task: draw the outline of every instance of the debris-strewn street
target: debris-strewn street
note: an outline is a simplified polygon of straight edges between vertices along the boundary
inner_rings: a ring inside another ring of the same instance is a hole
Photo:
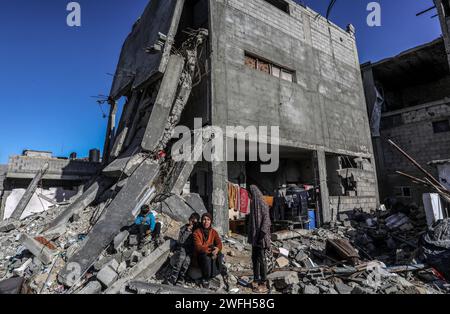
[[[281,231],[272,234],[273,247],[269,265],[270,272],[269,277],[270,293],[307,294],[438,294],[450,292],[450,287],[444,277],[449,277],[449,220],[443,221],[439,235],[427,230],[424,214],[417,209],[404,207],[393,210],[378,211],[370,214],[357,211],[340,215],[339,220],[326,229]],[[157,215],[159,221],[163,222],[163,238],[156,243],[150,241],[139,250],[134,238],[126,232],[119,233],[90,269],[82,281],[69,288],[58,282],[57,275],[67,261],[82,244],[90,227],[90,222],[97,208],[89,207],[70,222],[61,234],[45,238],[38,235],[62,208],[50,210],[43,215],[28,218],[20,223],[18,228],[2,234],[0,255],[2,280],[17,277],[23,278],[22,288],[31,293],[76,293],[87,294],[110,293],[231,293],[252,293],[251,284],[253,274],[251,264],[251,247],[243,236],[233,234],[224,239],[225,246],[224,251],[229,277],[225,282],[220,276],[212,280],[209,292],[199,286],[200,273],[198,269],[190,269],[186,283],[175,287],[163,284],[170,261],[170,249],[180,224],[162,214]],[[425,259],[431,255],[430,243],[436,251],[438,242],[447,253],[439,261]]]

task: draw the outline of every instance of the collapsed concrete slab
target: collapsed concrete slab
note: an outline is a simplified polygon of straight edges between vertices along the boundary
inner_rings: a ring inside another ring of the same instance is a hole
[[[124,157],[116,159],[103,170],[102,173],[107,176],[117,178],[123,176],[129,177],[143,161],[147,158],[146,154],[139,153],[130,157]]]
[[[102,286],[100,282],[96,281],[91,281],[81,290],[76,294],[80,294],[91,295],[97,294],[100,294],[102,290]]]
[[[81,247],[68,262],[67,265],[77,265],[79,272],[74,278],[71,270],[66,267],[59,274],[58,278],[60,282],[70,287],[79,279],[81,278],[92,265],[100,254],[113,240],[123,227],[131,225],[135,217],[140,212],[137,208],[144,198],[148,197],[148,192],[153,188],[153,184],[159,172],[159,164],[148,160],[139,165],[140,166],[128,180],[125,185],[106,209],[104,213],[88,235]]]
[[[184,195],[183,198],[187,205],[200,215],[207,213],[207,210],[204,204],[203,200],[199,194],[195,193],[189,193],[191,194]]]
[[[12,214],[10,218],[18,220],[21,218],[22,214],[30,201],[33,195],[37,188],[39,183],[42,179],[46,172],[49,168],[49,163],[46,163],[42,168],[40,171],[38,171],[26,190]]]
[[[61,226],[67,223],[71,218],[74,214],[82,211],[92,203],[100,195],[110,187],[113,181],[108,180],[104,180],[98,179],[79,197],[70,205],[54,220],[45,228],[45,234],[49,234],[53,232]]]
[[[123,46],[110,94],[111,98],[115,100],[126,94],[130,89],[134,89],[141,85],[153,77],[163,74],[165,72],[175,35],[177,31],[180,18],[184,5],[185,0],[168,0],[166,1],[151,1],[146,8],[140,19],[135,24],[132,31],[126,40]],[[149,53],[151,49],[155,50],[159,50],[163,53]]]
[[[129,271],[127,276],[119,280],[113,284],[110,288],[105,291],[105,294],[118,294],[125,285],[129,282],[135,279],[140,280],[145,280],[150,278],[154,276],[166,261],[170,253],[171,245],[171,241],[169,240],[160,246],[148,256],[142,260]]]
[[[176,55],[172,55],[169,60],[166,73],[161,83],[160,87],[151,115],[150,120],[147,126],[142,143],[142,148],[147,151],[152,152],[156,149],[166,131],[165,127],[171,113],[171,110],[176,96],[184,65],[184,59],[181,57]]]
[[[147,283],[138,281],[133,281],[128,284],[127,289],[134,292],[137,294],[168,295],[182,295],[207,294],[211,294],[212,292],[211,290],[201,289],[183,288],[185,287],[172,286],[160,284]]]
[[[161,204],[161,211],[173,219],[179,221],[184,222],[188,220],[191,214],[196,212],[193,208],[188,205],[182,197],[177,195],[174,195],[164,200]]]

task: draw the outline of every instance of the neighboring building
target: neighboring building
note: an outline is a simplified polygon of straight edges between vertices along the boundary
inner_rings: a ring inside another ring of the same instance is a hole
[[[409,179],[397,174],[397,170],[423,179],[423,174],[419,171],[387,142],[389,138],[396,143],[436,177],[438,177],[437,169],[426,165],[431,161],[448,159],[450,155],[450,74],[448,54],[449,50],[448,41],[448,28],[443,28],[444,36],[433,41],[406,51],[397,56],[374,63],[367,63],[362,65],[362,72],[369,115],[371,116],[371,126],[377,165],[380,194],[383,199],[387,197],[395,197],[404,204],[414,203],[422,206],[422,194],[433,191],[420,185],[415,184]],[[448,23],[448,0],[442,10],[439,4],[439,13],[447,12],[445,17],[441,15],[441,21]]]
[[[48,163],[49,167],[42,179],[42,181],[39,185],[39,193],[43,195],[41,200],[44,204],[44,208],[50,206],[52,202],[56,203],[66,201],[70,198],[78,193],[80,188],[102,169],[99,160],[58,158],[54,157],[52,152],[25,150],[21,156],[10,156],[8,165],[4,165],[0,166],[0,221],[3,219],[4,213],[12,211],[10,207],[14,207],[38,171],[42,170],[44,165]],[[91,156],[99,156],[99,152],[95,153],[92,149]],[[36,192],[33,198],[39,202],[37,193]]]
[[[438,14],[443,32],[443,36],[445,44],[449,62],[450,64],[450,0],[434,0],[438,13]]]
[[[280,126],[280,169],[275,173],[260,173],[261,161],[200,163],[195,168],[190,181],[189,190],[200,194],[208,207],[214,214],[217,226],[224,234],[228,229],[228,204],[227,199],[228,181],[245,187],[256,183],[267,195],[273,195],[280,185],[293,183],[315,186],[320,190],[318,205],[320,222],[329,222],[336,217],[337,212],[359,208],[367,210],[375,209],[379,203],[371,138],[353,25],[345,31],[310,9],[290,0],[199,0],[195,1],[181,1],[151,2],[124,45],[111,93],[111,99],[116,100],[123,96],[128,97],[129,105],[119,125],[117,138],[112,150],[112,159],[123,156],[130,156],[130,152],[139,150],[143,129],[150,115],[146,113],[145,98],[153,93],[148,87],[163,73],[171,43],[176,50],[186,38],[186,30],[204,28],[209,30],[208,45],[199,58],[201,62],[202,80],[194,88],[180,124],[192,127],[194,118],[202,117],[204,125],[218,126],[224,130],[228,126],[256,127],[265,126]],[[146,36],[156,41],[168,37],[160,60],[154,55],[141,56],[144,47],[153,45],[152,41],[144,43],[138,32],[144,30],[152,35]],[[129,119],[136,94],[142,95],[140,120]]]
[[[445,159],[447,160],[439,160],[430,162],[429,165],[432,166],[436,167],[437,169],[439,180],[443,185],[444,186],[450,191],[450,159]]]

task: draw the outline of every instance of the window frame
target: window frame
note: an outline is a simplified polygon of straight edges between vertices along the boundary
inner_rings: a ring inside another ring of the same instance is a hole
[[[265,2],[283,12],[286,14],[291,15],[291,8],[289,2],[288,2],[284,0],[262,0]]]
[[[255,70],[265,73],[276,78],[287,82],[296,83],[296,71],[280,65],[267,59],[258,56],[249,52],[245,51],[244,58],[244,65],[249,68]],[[270,70],[267,72],[260,69],[260,63],[268,64]],[[255,60],[256,67],[249,66],[249,62],[247,62],[247,59],[251,59]],[[291,80],[283,78],[283,73],[287,73],[291,76]],[[279,76],[274,75],[274,66],[279,72]]]
[[[448,119],[442,119],[444,120],[440,120],[432,122],[433,133],[436,134],[446,133],[450,132],[450,120]],[[444,129],[442,130],[440,130],[438,129],[442,127],[437,125],[442,124],[443,124],[446,123],[446,126],[442,128]]]

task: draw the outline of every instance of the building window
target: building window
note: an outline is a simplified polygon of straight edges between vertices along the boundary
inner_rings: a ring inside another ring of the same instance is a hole
[[[410,187],[397,187],[396,190],[397,191],[396,194],[398,197],[407,198],[411,198],[412,196],[412,192]]]
[[[450,132],[450,124],[449,120],[443,120],[441,121],[433,122],[433,129],[434,133],[439,133]]]
[[[246,53],[245,58],[245,65],[250,68],[264,72],[268,74],[284,80],[290,82],[294,82],[295,78],[294,77],[295,72],[286,68],[280,66],[263,59],[254,56]]]
[[[384,129],[388,129],[400,126],[404,124],[403,121],[402,115],[400,114],[391,116],[385,117],[383,117],[381,121],[381,128]]]
[[[290,9],[289,5],[286,1],[282,0],[263,0],[268,3],[282,11],[286,13],[290,14]]]
[[[402,196],[405,197],[410,198],[412,194],[411,192],[411,188],[407,187],[402,187]]]

